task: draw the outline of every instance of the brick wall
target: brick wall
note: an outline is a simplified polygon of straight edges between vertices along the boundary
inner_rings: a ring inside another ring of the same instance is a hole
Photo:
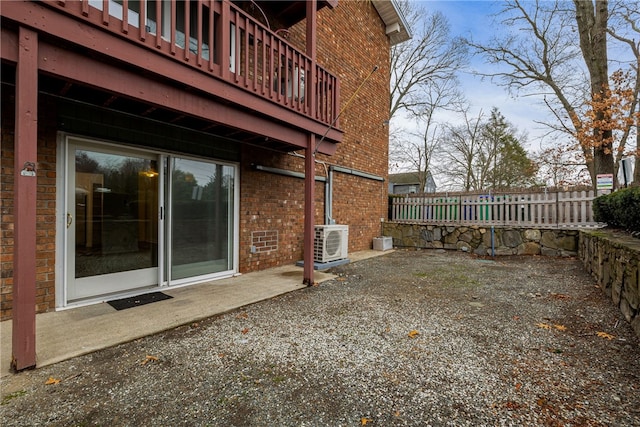
[[[370,2],[341,1],[335,9],[323,8],[318,15],[317,59],[319,63],[341,78],[341,108],[347,104],[359,86],[363,86],[340,116],[340,128],[346,133],[334,156],[317,155],[317,159],[326,163],[355,169],[385,178],[385,183],[338,172],[334,173],[333,217],[337,224],[349,224],[349,252],[370,249],[374,238],[381,235],[380,218],[387,217],[388,129],[384,122],[388,120],[389,90],[389,44],[384,25]],[[240,272],[253,271],[294,262],[303,259],[304,180],[251,170],[250,163],[299,172],[304,172],[304,160],[286,153],[271,152],[245,146],[242,157],[240,232]],[[252,232],[278,231],[278,250],[251,253]],[[316,182],[316,224],[324,224],[324,183]],[[304,51],[305,22],[291,28],[289,41]],[[316,167],[316,175],[327,177],[325,167],[319,163]],[[380,68],[362,85],[375,65]]]
[[[259,270],[285,264],[291,264],[302,259],[303,253],[304,205],[304,180],[299,178],[279,175],[252,169],[251,163],[300,173],[304,173],[304,159],[285,153],[281,153],[244,145],[242,153],[240,210],[240,272],[246,272]],[[251,252],[256,233],[271,232],[277,231],[277,249],[273,250]],[[324,214],[324,184],[316,181],[316,208],[315,212],[316,223],[322,223]],[[317,165],[315,175],[325,175]]]
[[[56,183],[56,146],[55,121],[52,115],[45,114],[49,110],[44,102],[40,104],[37,169],[36,244],[36,309],[38,313],[46,312],[55,308],[55,259]],[[11,105],[3,105],[2,128],[0,155],[1,162],[0,181],[1,222],[0,253],[1,272],[0,280],[0,320],[11,319],[12,307],[14,226],[13,222],[14,190],[14,105],[10,102],[5,102]],[[6,101],[13,101],[13,97],[6,97]]]
[[[380,236],[380,218],[386,217],[387,202],[388,152],[388,128],[385,124],[389,113],[389,44],[384,25],[371,2],[341,1],[335,9],[323,8],[318,15],[318,62],[339,76],[341,84],[341,109],[347,104],[357,89],[361,88],[341,115],[340,126],[346,133],[334,156],[321,158],[332,164],[356,169],[385,178],[385,182],[374,181],[359,177],[338,173],[334,174],[333,215],[337,224],[349,224],[349,251],[370,249],[374,237]],[[378,69],[366,82],[362,84],[376,64]]]

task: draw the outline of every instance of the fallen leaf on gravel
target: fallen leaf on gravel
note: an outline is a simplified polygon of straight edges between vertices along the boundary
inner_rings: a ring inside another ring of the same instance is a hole
[[[505,401],[504,407],[508,410],[515,410],[519,409],[521,405],[516,402],[512,401],[507,401],[506,403]]]
[[[543,329],[551,329],[551,325],[544,323],[538,323],[535,325]]]
[[[558,330],[561,331],[566,331],[566,327],[563,325],[558,324],[554,324],[553,327]]]
[[[52,377],[48,377],[50,378],[44,383],[47,385],[57,384],[61,381],[60,379],[56,379]]]
[[[513,320],[516,321],[518,321],[520,318],[520,316],[516,316],[518,315],[514,316],[513,315]]]
[[[415,338],[420,334],[417,330],[413,330],[409,332],[408,335],[411,338]]]
[[[151,355],[147,355],[145,359],[141,363],[141,365],[145,365],[150,362],[152,361],[156,361],[159,359],[156,357]]]
[[[521,389],[522,385],[521,383],[517,383],[515,386],[516,391],[519,391]]]
[[[361,425],[363,425],[363,426],[370,422],[374,421],[373,420],[369,418],[362,418],[361,421]]]
[[[245,328],[240,332],[243,334],[247,334],[249,332],[249,328]]]
[[[597,336],[603,338],[610,340],[611,340],[615,337],[614,336],[609,334],[605,332],[597,332]]]

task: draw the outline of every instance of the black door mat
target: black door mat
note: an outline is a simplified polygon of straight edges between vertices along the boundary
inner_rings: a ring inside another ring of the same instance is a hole
[[[161,292],[155,292],[128,298],[121,299],[109,301],[107,303],[117,310],[122,310],[143,305],[155,302],[173,298],[173,297],[165,294]]]

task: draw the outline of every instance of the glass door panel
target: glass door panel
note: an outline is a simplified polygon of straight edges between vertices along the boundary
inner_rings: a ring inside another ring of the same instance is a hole
[[[234,167],[212,163],[186,159],[174,158],[172,162],[170,197],[171,238],[170,249],[170,277],[172,281],[188,278],[210,275],[231,270],[233,266],[233,235]]]
[[[68,300],[93,297],[155,285],[158,283],[158,179],[157,157],[90,148],[71,144],[69,148],[69,181],[68,248],[71,252],[67,266],[68,276]]]

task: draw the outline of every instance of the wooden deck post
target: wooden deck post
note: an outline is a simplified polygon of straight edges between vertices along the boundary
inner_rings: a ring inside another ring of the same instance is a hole
[[[38,62],[38,33],[20,26],[18,38],[18,56],[16,76],[16,94],[14,174],[14,246],[13,281],[12,367],[17,371],[35,367],[36,363],[35,323],[36,291],[36,214],[37,168]]]
[[[304,217],[304,250],[303,259],[304,263],[303,274],[303,284],[310,286],[314,285],[314,249],[315,227],[315,157],[316,139],[314,134],[310,134],[308,140],[308,146],[305,151],[305,194]]]
[[[305,153],[305,194],[304,217],[304,259],[303,284],[310,286],[314,285],[314,250],[315,228],[315,166],[316,138],[315,134],[308,135],[308,143]],[[311,0],[306,2],[306,53],[311,60],[312,67],[311,84],[307,83],[307,88],[314,87],[315,83],[316,57],[316,52],[317,0]],[[311,103],[312,117],[315,117],[315,96],[308,97]]]

